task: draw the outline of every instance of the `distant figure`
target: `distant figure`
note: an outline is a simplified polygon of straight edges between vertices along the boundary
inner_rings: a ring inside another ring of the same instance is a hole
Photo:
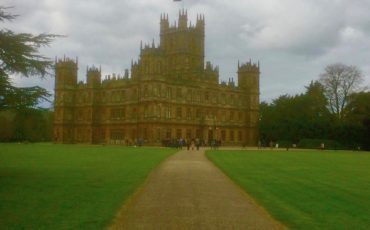
[[[279,148],[279,143],[276,143],[275,148],[279,149],[277,148]]]
[[[191,143],[189,139],[187,139],[186,142],[187,150],[190,150],[190,147]]]
[[[191,143],[191,150],[194,150],[195,143],[193,138],[192,140]]]
[[[214,139],[212,139],[211,144],[211,149],[216,149],[216,140]]]
[[[259,139],[258,144],[258,149],[262,148],[261,147],[261,141]]]
[[[270,140],[269,145],[271,149],[273,148],[273,144],[275,144],[271,141]]]
[[[197,138],[195,143],[196,145],[197,150],[199,150],[200,145],[200,141],[199,138]]]
[[[323,143],[320,144],[320,149],[323,150],[325,149],[325,144]]]

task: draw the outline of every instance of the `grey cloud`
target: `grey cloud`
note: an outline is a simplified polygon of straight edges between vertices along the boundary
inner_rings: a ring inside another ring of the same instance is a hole
[[[326,65],[335,62],[341,62],[358,65],[364,72],[368,85],[370,81],[369,71],[370,49],[370,2],[366,0],[347,1],[343,0],[258,0],[235,0],[231,1],[217,0],[186,0],[182,3],[176,3],[171,0],[128,0],[124,1],[108,0],[62,0],[49,0],[45,1],[29,0],[5,0],[5,5],[15,5],[14,12],[21,15],[18,19],[3,26],[16,30],[35,33],[56,33],[68,36],[57,40],[50,47],[41,49],[44,54],[52,58],[59,56],[79,57],[79,79],[84,80],[86,65],[102,65],[103,74],[123,71],[130,66],[131,59],[137,60],[139,54],[140,40],[148,44],[154,38],[157,45],[159,41],[159,18],[161,13],[168,13],[172,24],[177,18],[179,9],[183,4],[188,11],[190,21],[195,22],[197,13],[205,14],[206,24],[206,59],[220,66],[220,74],[223,79],[236,76],[237,61],[261,60],[261,99],[269,100],[281,94],[301,92],[310,81],[316,79]],[[16,77],[16,84],[38,84],[38,78],[26,79]],[[40,83],[52,92],[53,86],[53,79]]]

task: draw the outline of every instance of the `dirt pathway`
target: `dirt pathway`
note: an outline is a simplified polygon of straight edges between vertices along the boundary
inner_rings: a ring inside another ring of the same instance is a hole
[[[197,151],[189,151],[183,150],[173,155],[167,159],[152,172],[146,182],[132,198],[123,206],[114,223],[109,229],[283,229],[282,225],[275,221],[244,192],[238,187],[215,166],[206,158],[203,150]]]

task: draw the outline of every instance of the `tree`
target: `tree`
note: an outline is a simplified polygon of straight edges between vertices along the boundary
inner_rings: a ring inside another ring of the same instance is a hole
[[[12,86],[10,79],[10,75],[15,74],[19,74],[26,77],[37,75],[43,78],[47,75],[49,70],[53,67],[53,62],[48,58],[39,53],[39,47],[48,46],[53,39],[60,35],[48,34],[43,34],[35,35],[27,33],[14,33],[13,31],[6,29],[1,29],[0,32],[0,109],[4,109],[22,106],[35,106],[40,99],[47,99],[50,95],[46,90],[40,87],[19,88]],[[9,7],[0,6],[0,22],[6,21],[10,21],[16,18],[18,16],[8,13]],[[28,103],[22,103],[26,98]]]
[[[261,116],[259,126],[261,138],[264,143],[267,143],[272,140],[272,141],[287,142],[284,144],[297,143],[302,139],[306,138],[313,139],[326,139],[330,136],[331,124],[331,115],[327,108],[327,101],[324,95],[323,87],[318,81],[312,82],[306,87],[306,92],[302,94],[292,96],[286,95],[279,96],[276,100],[275,98],[272,103],[268,104],[263,101],[260,105],[260,112]]]
[[[345,109],[347,115],[345,119],[345,124],[348,130],[345,134],[345,140],[351,140],[357,144],[362,146],[365,149],[370,150],[370,141],[369,143],[370,137],[370,92],[360,92],[350,95],[348,104]],[[355,135],[353,133],[354,131]]]
[[[320,75],[320,82],[323,86],[325,91],[325,96],[327,97],[328,101],[329,108],[332,113],[336,115],[337,119],[340,120],[345,116],[344,109],[347,104],[350,95],[358,90],[363,80],[363,76],[361,72],[358,67],[354,66],[349,66],[339,63],[335,64],[329,65],[325,68],[325,72]]]

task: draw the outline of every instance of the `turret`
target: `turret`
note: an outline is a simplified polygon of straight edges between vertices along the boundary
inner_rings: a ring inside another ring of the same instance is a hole
[[[183,9],[179,11],[179,15],[178,28],[181,29],[186,29],[187,27],[187,11],[186,11]]]
[[[164,14],[161,14],[160,21],[160,33],[164,32],[169,29],[169,26],[168,15]]]
[[[204,33],[205,23],[204,15],[200,15],[202,14],[198,15],[197,14],[196,28]]]
[[[55,89],[61,89],[72,88],[76,87],[77,81],[77,71],[78,69],[77,58],[76,61],[68,58],[66,60],[65,56],[63,59],[57,60],[56,59],[55,68]]]
[[[64,57],[62,60],[56,60],[55,67],[55,86],[54,115],[54,141],[58,143],[74,143],[74,113],[75,95],[75,91],[77,84],[77,76],[78,62],[76,58],[76,61]]]
[[[129,77],[129,70],[127,69],[125,69],[124,76],[125,79],[128,79]]]
[[[250,92],[257,93],[259,92],[259,76],[260,72],[259,67],[259,63],[253,63],[250,61],[248,62],[240,65],[238,62],[238,87],[245,89],[248,89]]]
[[[87,81],[86,79],[88,88],[95,88],[100,87],[101,83],[101,70],[93,66],[93,67],[87,68],[87,77],[86,75]]]

